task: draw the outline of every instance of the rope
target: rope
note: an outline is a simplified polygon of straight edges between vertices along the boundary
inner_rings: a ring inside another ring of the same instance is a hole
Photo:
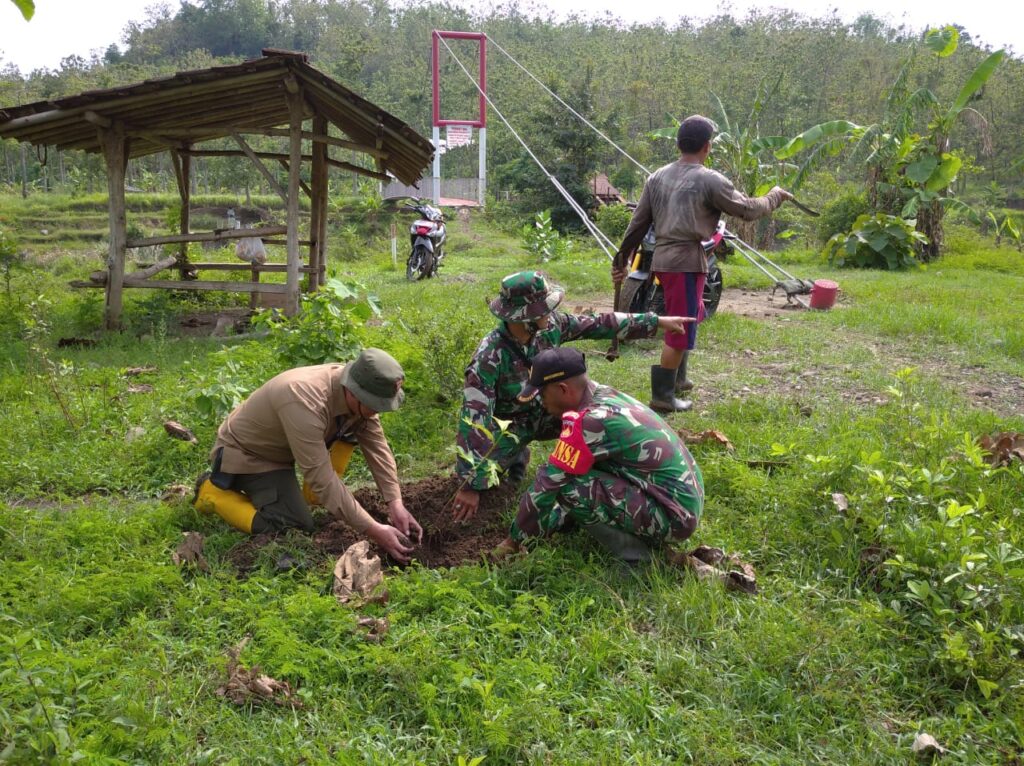
[[[477,90],[506,126],[528,154],[576,213],[609,259],[614,260],[614,253],[616,246],[590,219],[586,212],[558,180],[554,175],[550,173],[485,92],[448,44],[446,40],[442,37],[440,41]]]
[[[550,89],[538,78],[513,57],[488,35],[485,35],[488,40],[514,64],[538,84],[544,90],[561,104],[576,117],[589,127],[620,153],[648,176],[652,173],[649,170],[630,155],[603,132],[575,110],[559,96]]]

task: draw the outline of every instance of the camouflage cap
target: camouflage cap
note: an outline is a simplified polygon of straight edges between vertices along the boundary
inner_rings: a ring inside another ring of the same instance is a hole
[[[543,317],[551,313],[561,302],[564,296],[564,290],[556,285],[549,285],[544,275],[538,271],[523,271],[506,276],[501,283],[501,291],[499,297],[490,302],[489,307],[493,314],[503,320],[513,322],[526,322]]]
[[[399,407],[404,399],[402,388],[405,373],[397,361],[381,349],[368,348],[363,350],[357,358],[342,368],[340,379],[341,385],[348,389],[362,404],[378,413],[393,411]]]

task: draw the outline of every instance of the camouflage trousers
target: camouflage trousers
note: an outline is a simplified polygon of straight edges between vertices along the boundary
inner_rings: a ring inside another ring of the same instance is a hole
[[[686,519],[668,511],[652,497],[641,490],[637,485],[610,473],[593,470],[578,476],[567,476],[568,482],[561,489],[557,497],[555,510],[563,518],[553,526],[561,526],[568,516],[581,525],[605,524],[634,536],[650,544],[658,545],[668,539],[683,540],[691,536],[695,530],[697,519],[688,513]]]

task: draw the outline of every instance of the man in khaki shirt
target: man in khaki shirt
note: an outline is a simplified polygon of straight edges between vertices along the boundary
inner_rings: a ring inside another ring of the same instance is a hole
[[[297,527],[311,533],[314,524],[305,498],[296,479],[295,466],[301,470],[309,497],[315,496],[332,515],[340,518],[399,561],[407,561],[412,549],[409,536],[419,542],[423,530],[402,502],[396,464],[376,413],[397,409],[405,396],[400,387],[405,376],[398,362],[380,349],[365,349],[356,360],[346,365],[332,364],[296,368],[277,375],[251,394],[220,426],[211,455],[212,473],[198,482],[196,505],[200,510],[212,510],[234,526],[248,532],[259,533]],[[377,522],[364,510],[340,478],[354,443],[358,446],[387,505],[390,525]]]
[[[723,213],[751,221],[768,215],[793,195],[776,185],[764,197],[751,198],[736,189],[726,176],[703,166],[711,151],[715,125],[705,117],[694,115],[682,121],[677,134],[678,160],[655,171],[648,179],[619,249],[619,254],[632,254],[639,245],[653,222],[655,233],[655,248],[652,268],[663,287],[667,314],[697,319],[683,333],[665,332],[660,365],[651,367],[652,408],[661,412],[689,410],[692,404],[675,396],[692,388],[686,373],[688,354],[695,346],[698,322],[704,319],[702,297],[708,265],[701,242],[712,237]],[[618,283],[627,275],[615,268],[612,279]]]

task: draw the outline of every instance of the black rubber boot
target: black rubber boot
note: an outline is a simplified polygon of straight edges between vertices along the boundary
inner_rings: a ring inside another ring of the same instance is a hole
[[[674,392],[676,370],[655,365],[651,367],[651,385],[652,397],[650,403],[650,407],[658,412],[666,413],[686,411],[692,409],[692,402],[688,400],[683,400],[675,397]]]
[[[684,394],[690,391],[694,388],[694,384],[687,379],[687,367],[689,352],[684,350],[680,365],[677,369],[675,381],[675,393],[678,395]]]
[[[584,526],[584,530],[600,543],[609,553],[630,564],[649,561],[651,557],[651,550],[647,543],[638,537],[620,529],[604,523],[599,523]]]
[[[506,480],[511,484],[519,484],[525,476],[530,460],[530,451],[528,447],[524,447],[509,466],[506,472]]]

